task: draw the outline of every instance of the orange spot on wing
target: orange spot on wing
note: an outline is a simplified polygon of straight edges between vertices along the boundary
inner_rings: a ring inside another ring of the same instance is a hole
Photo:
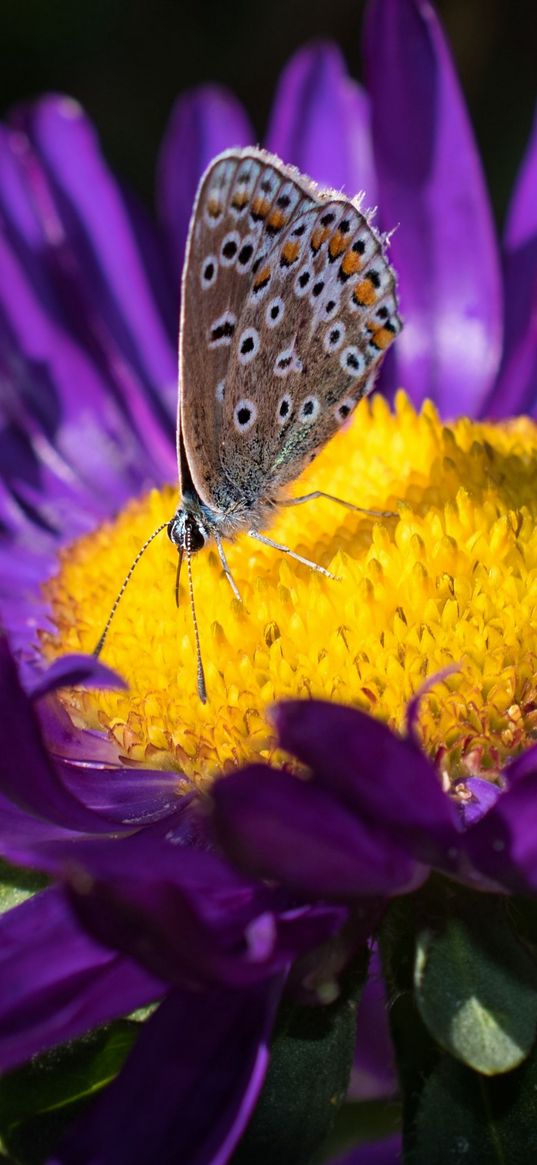
[[[395,338],[395,333],[386,327],[374,328],[370,326],[368,330],[371,332],[371,342],[378,350],[386,350]]]
[[[214,218],[218,218],[222,211],[222,206],[218,199],[209,199],[207,206],[207,210],[210,217]]]
[[[254,279],[253,284],[253,288],[256,290],[266,285],[270,278],[271,274],[271,270],[269,266],[265,266],[263,269],[258,272]]]
[[[280,209],[274,209],[267,220],[267,226],[277,231],[281,229],[287,220],[287,216]]]
[[[244,191],[239,190],[233,195],[232,202],[232,206],[237,209],[242,210],[249,200],[249,195]]]
[[[329,229],[318,227],[312,232],[310,245],[313,252],[315,253],[318,251],[329,235]]]
[[[329,243],[329,253],[332,258],[338,257],[346,248],[347,244],[345,236],[340,231],[336,231],[332,236]]]
[[[344,275],[349,276],[356,274],[361,269],[362,261],[359,256],[355,251],[349,250],[344,256],[341,265],[341,269]]]
[[[265,218],[270,209],[270,201],[258,197],[253,200],[251,208],[251,213],[253,217],[258,219]]]
[[[281,254],[282,262],[286,265],[290,265],[297,260],[300,250],[300,246],[299,242],[293,242],[289,240],[283,245]]]
[[[313,254],[317,254],[330,233],[330,231],[326,231],[322,226],[316,226],[315,231],[312,232],[310,244]]]
[[[366,278],[358,283],[354,289],[353,296],[355,303],[361,306],[369,306],[375,303],[376,299],[376,291],[370,279]]]

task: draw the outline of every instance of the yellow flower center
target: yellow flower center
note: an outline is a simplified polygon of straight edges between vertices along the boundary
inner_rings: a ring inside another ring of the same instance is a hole
[[[392,413],[380,395],[360,406],[351,425],[333,439],[291,491],[295,497],[318,488],[366,508],[395,510],[398,517],[377,520],[322,499],[280,510],[269,536],[333,571],[341,580],[335,582],[242,534],[225,551],[243,602],[235,600],[213,545],[193,557],[195,597],[209,699],[203,706],[197,695],[193,632],[185,571],[177,610],[174,595],[177,552],[163,532],[146,552],[133,575],[110,628],[102,659],[128,680],[128,692],[67,690],[61,696],[75,723],[106,731],[126,761],[157,767],[175,767],[202,787],[216,772],[256,759],[274,759],[275,744],[265,709],[277,699],[315,696],[356,705],[402,730],[407,702],[427,677],[454,662],[461,668],[422,698],[419,726],[425,748],[452,779],[474,772],[493,774],[537,734],[537,426],[526,417],[495,425],[461,420],[445,426],[429,402],[418,416],[402,392]],[[45,588],[58,634],[42,638],[46,656],[93,650],[128,567],[150,532],[173,515],[177,503],[176,490],[169,486],[130,503],[116,519],[62,552],[58,573]]]

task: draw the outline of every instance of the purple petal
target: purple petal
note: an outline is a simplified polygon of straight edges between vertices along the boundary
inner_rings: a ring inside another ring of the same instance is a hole
[[[398,274],[401,305],[405,326],[389,365],[392,388],[403,385],[416,404],[431,396],[444,416],[478,415],[496,374],[501,352],[502,316],[499,263],[490,208],[477,151],[451,58],[435,13],[427,0],[369,0],[365,25],[365,51],[368,85],[372,103],[372,132],[382,224],[386,230],[398,225],[391,247],[393,263]]]
[[[166,1165],[225,1165],[247,1124],[263,1082],[269,1060],[268,1046],[280,985],[273,983],[247,991],[235,992],[219,990],[201,993],[173,993],[147,1022],[118,1079],[106,1091],[104,1095],[72,1131],[50,1165],[146,1165],[151,1161]]]
[[[290,701],[274,707],[273,715],[282,747],[311,768],[315,782],[334,798],[339,799],[359,817],[361,823],[388,831],[395,844],[403,845],[422,861],[434,861],[438,856],[438,848],[447,849],[457,840],[458,824],[456,810],[442,790],[434,768],[413,740],[398,737],[379,721],[355,709],[316,701]]]
[[[180,987],[228,982],[233,985],[257,981],[288,963],[289,934],[283,952],[277,945],[277,926],[273,930],[273,942],[262,946],[260,963],[255,961],[260,949],[255,937],[251,943],[247,935],[253,922],[267,912],[269,891],[245,880],[214,854],[190,845],[188,821],[185,834],[184,815],[179,812],[176,832],[173,821],[120,840],[59,841],[34,846],[31,865],[63,879],[69,887],[70,901],[83,926],[102,943],[140,961],[154,975]],[[334,928],[329,915],[320,929],[324,938]]]
[[[29,700],[22,688],[5,639],[0,639],[0,690],[2,698],[2,716],[0,720],[0,751],[3,761],[0,771],[0,790],[16,804],[45,819],[70,830],[107,833],[121,829],[118,825],[86,807],[63,786],[42,741],[38,723]],[[2,851],[9,858],[9,838],[2,838]]]
[[[94,655],[70,654],[55,660],[33,684],[29,693],[31,698],[35,700],[64,687],[80,686],[102,688],[124,688],[128,686],[121,676],[99,661]]]
[[[55,1045],[74,1038],[99,1025],[159,998],[164,990],[162,984],[133,963],[109,951],[83,933],[58,889],[51,889],[35,895],[19,906],[0,916],[0,1066],[6,1070]]]
[[[45,198],[41,209],[44,223],[61,233],[65,227],[73,229],[68,242],[84,262],[85,273],[105,297],[106,311],[117,317],[117,331],[124,353],[143,369],[150,383],[165,387],[174,382],[173,352],[157,312],[131,231],[121,194],[103,159],[96,133],[78,104],[70,98],[50,95],[24,111],[18,111],[12,116],[16,127],[28,135],[50,181],[50,203]],[[38,200],[41,187],[35,186],[34,195]],[[89,243],[95,265],[89,263]]]
[[[11,467],[3,454],[3,472],[9,482],[27,489],[22,503],[40,513],[44,504],[43,524],[54,530],[65,526],[64,537],[71,539],[110,512],[147,479],[148,463],[142,446],[117,408],[112,395],[91,361],[70,335],[46,312],[9,240],[0,236],[0,311],[1,357],[4,362],[2,413],[16,433],[22,432],[31,443],[32,462],[27,473],[22,459]],[[64,504],[57,514],[54,509],[57,501]]]
[[[331,796],[328,791],[283,772],[257,765],[215,783],[213,794],[216,828],[220,842],[236,863],[256,875],[277,880],[307,895],[351,899],[356,897],[396,893],[420,877],[416,863],[380,830],[363,823]]]
[[[202,829],[196,830],[189,812],[180,811],[173,817],[126,839],[59,841],[34,846],[30,865],[64,880],[69,887],[70,901],[83,926],[100,942],[140,961],[153,974],[180,987],[228,983],[233,986],[255,982],[285,968],[295,955],[327,940],[344,920],[341,909],[301,907],[292,911],[281,893],[242,877],[214,853],[200,847],[208,843]]]
[[[471,800],[457,802],[463,824],[465,829],[472,827],[494,806],[500,794],[500,789],[489,781],[479,778],[468,778],[464,783],[464,788],[471,793]]]
[[[504,357],[497,384],[487,405],[487,413],[493,417],[526,412],[537,415],[537,115],[528,149],[517,180],[508,216],[505,238],[505,334]]]
[[[503,772],[503,776],[509,786],[527,775],[537,773],[537,745],[534,745],[527,749],[512,761]]]
[[[367,980],[359,1001],[357,1017],[357,1042],[355,1059],[349,1087],[348,1099],[355,1101],[393,1097],[398,1089],[394,1050],[389,1027],[387,993],[377,946],[372,951]]]
[[[13,112],[8,142],[31,208],[32,230],[18,212],[20,206],[12,199],[8,206],[10,228],[23,234],[19,250],[24,253],[29,275],[37,266],[56,320],[84,346],[108,382],[123,412],[158,465],[162,461],[172,472],[171,421],[175,404],[175,354],[158,313],[131,233],[129,221],[119,191],[103,163],[94,131],[74,100],[54,96]],[[5,203],[12,191],[4,188]]]
[[[186,93],[175,102],[161,147],[157,175],[157,197],[159,214],[164,229],[169,256],[175,279],[175,292],[178,293],[188,228],[199,180],[214,156],[231,147],[242,147],[255,141],[255,134],[241,105],[233,95],[224,88],[214,85],[207,85]]]
[[[406,727],[407,735],[414,738],[418,743],[417,727],[421,702],[424,696],[434,687],[441,683],[452,675],[458,673],[461,669],[459,664],[451,664],[429,676],[420,686],[407,705],[406,720]]]
[[[321,184],[343,190],[350,197],[364,189],[368,205],[376,202],[376,183],[373,166],[368,99],[359,85],[349,78],[342,55],[334,44],[320,43],[300,50],[292,57],[281,76],[274,103],[267,139],[268,148]]]
[[[476,868],[498,883],[515,892],[525,893],[537,890],[537,772],[519,780],[499,796],[493,808],[481,818],[479,822],[464,835],[464,848]]]
[[[0,792],[0,854],[5,860],[18,865],[33,866],[36,851],[43,843],[56,840],[72,842],[73,839],[80,839],[80,832],[67,829],[38,817],[31,816],[26,810],[15,804]]]
[[[62,782],[71,793],[86,806],[111,820],[137,826],[143,826],[168,818],[187,806],[189,798],[181,786],[180,775],[176,772],[130,768],[92,767],[89,763],[79,764],[58,762],[57,766]]]
[[[109,768],[120,765],[119,751],[104,734],[96,730],[80,729],[74,726],[68,714],[56,696],[52,695],[37,704],[36,711],[48,752],[55,758],[76,764],[89,764],[102,765]]]
[[[327,1165],[399,1165],[402,1161],[402,1145],[401,1134],[398,1132],[376,1141],[362,1144],[342,1155],[330,1159]]]

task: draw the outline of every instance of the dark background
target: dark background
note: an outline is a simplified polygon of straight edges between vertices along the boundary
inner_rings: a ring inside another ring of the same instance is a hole
[[[360,30],[365,0],[135,0],[1,0],[0,105],[2,113],[15,101],[48,90],[69,92],[79,100],[97,124],[109,162],[150,203],[152,199],[154,166],[159,144],[173,100],[184,89],[209,79],[229,85],[246,105],[258,135],[262,139],[279,70],[298,45],[317,37],[330,37],[339,42],[354,76],[361,77]],[[449,39],[483,157],[497,218],[501,220],[531,126],[537,74],[537,0],[434,0]]]

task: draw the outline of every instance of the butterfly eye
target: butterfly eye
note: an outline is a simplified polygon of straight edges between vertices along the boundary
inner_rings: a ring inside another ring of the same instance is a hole
[[[304,400],[300,410],[300,419],[303,423],[310,424],[316,419],[320,411],[320,402],[316,397],[310,396]]]
[[[235,407],[234,412],[234,421],[235,427],[239,432],[244,433],[248,431],[254,424],[257,417],[257,410],[253,401],[246,399],[241,399]]]
[[[345,335],[345,326],[342,321],[338,321],[326,330],[323,340],[323,347],[326,352],[337,351],[343,342]]]

